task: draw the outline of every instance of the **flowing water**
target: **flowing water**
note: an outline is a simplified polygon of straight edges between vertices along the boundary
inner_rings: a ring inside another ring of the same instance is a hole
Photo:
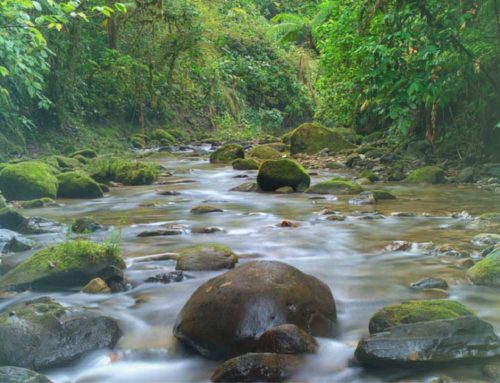
[[[431,297],[446,297],[463,302],[500,332],[500,311],[498,290],[469,285],[456,256],[431,254],[424,246],[414,246],[408,251],[393,252],[384,249],[391,241],[433,242],[437,245],[449,244],[472,255],[478,251],[469,240],[481,230],[472,228],[463,220],[449,217],[450,212],[466,211],[474,215],[495,210],[500,201],[500,195],[470,187],[446,186],[412,186],[400,184],[376,185],[396,194],[397,200],[366,206],[349,205],[348,197],[313,199],[307,194],[283,195],[233,192],[229,189],[256,177],[256,172],[237,172],[226,166],[209,165],[206,156],[179,155],[151,158],[174,174],[165,180],[185,182],[150,186],[113,188],[104,199],[64,202],[64,206],[26,211],[31,215],[37,215],[69,223],[79,216],[91,216],[101,223],[113,225],[116,230],[92,235],[93,240],[108,239],[120,233],[121,246],[128,263],[127,277],[135,284],[149,277],[176,269],[173,260],[133,262],[139,256],[175,251],[186,245],[215,242],[225,244],[241,255],[240,262],[258,259],[269,259],[283,261],[317,277],[329,285],[336,299],[340,329],[337,339],[320,339],[320,352],[308,357],[303,370],[292,380],[303,382],[361,382],[412,381],[425,381],[443,374],[475,380],[481,375],[479,363],[457,367],[438,367],[432,371],[381,371],[370,373],[350,364],[357,341],[367,333],[368,319],[378,308],[404,300]],[[50,294],[69,305],[86,307],[118,319],[125,334],[116,353],[105,350],[96,352],[66,366],[43,372],[56,383],[207,382],[218,364],[181,352],[172,335],[172,329],[177,315],[193,291],[217,272],[188,272],[189,278],[179,283],[161,284],[141,284],[127,292],[110,295],[87,295],[76,291]],[[342,222],[327,221],[319,212],[327,207],[343,212],[376,211],[386,214],[384,219],[367,220],[351,217]],[[450,288],[447,292],[411,290],[408,285],[424,277],[441,277],[448,281]],[[183,235],[145,238],[136,237],[141,231],[157,229],[166,224],[183,227]],[[203,215],[190,214],[190,208],[200,204],[220,205],[225,212]],[[224,231],[212,234],[191,234],[190,227],[220,226]],[[64,234],[36,236],[37,242],[63,241]],[[37,295],[27,291],[2,304],[2,308],[14,300],[23,300]],[[299,224],[298,228],[283,228],[275,226],[283,220],[290,220]],[[417,213],[416,217],[392,217],[390,212],[409,211]],[[313,177],[313,182],[321,181],[339,173],[325,172]],[[177,190],[180,195],[160,196],[158,191]],[[235,178],[243,173],[250,178]]]

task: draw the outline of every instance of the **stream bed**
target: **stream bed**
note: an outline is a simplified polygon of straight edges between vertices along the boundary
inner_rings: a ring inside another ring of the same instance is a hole
[[[25,214],[43,217],[69,223],[77,217],[89,216],[114,228],[90,235],[92,240],[119,240],[128,265],[126,276],[136,287],[125,292],[111,295],[90,295],[75,291],[49,294],[67,305],[86,307],[117,319],[124,333],[115,351],[105,350],[95,352],[69,365],[42,372],[55,383],[208,382],[218,363],[184,353],[173,338],[172,329],[178,313],[196,288],[221,272],[186,272],[182,282],[140,284],[149,277],[176,270],[173,260],[134,262],[140,256],[176,251],[185,246],[206,243],[222,243],[240,255],[240,263],[252,260],[280,260],[317,277],[331,288],[337,304],[339,335],[334,339],[319,339],[319,353],[308,357],[304,367],[293,380],[300,382],[359,382],[426,381],[445,374],[455,378],[467,378],[474,382],[481,378],[481,362],[451,367],[443,366],[431,371],[367,371],[349,364],[358,340],[368,332],[368,320],[378,308],[410,299],[445,298],[461,301],[500,333],[500,297],[496,289],[470,285],[456,254],[431,252],[428,245],[415,245],[404,251],[387,251],[386,246],[397,240],[425,243],[432,242],[437,246],[448,244],[463,253],[475,255],[481,249],[470,242],[473,236],[484,231],[469,224],[465,216],[451,217],[450,213],[466,211],[472,215],[493,211],[500,203],[500,195],[470,186],[385,184],[365,187],[388,190],[396,196],[397,200],[383,201],[375,205],[350,204],[348,196],[316,198],[308,194],[270,194],[237,192],[229,190],[256,177],[256,171],[235,171],[230,166],[210,165],[207,157],[185,153],[174,156],[154,156],[149,159],[162,165],[173,174],[164,185],[112,188],[105,198],[93,200],[61,200],[64,206],[26,210]],[[410,284],[425,277],[445,278],[450,286],[446,292],[410,289]],[[160,229],[165,225],[180,227],[184,234],[145,238],[136,236],[142,231]],[[191,214],[190,209],[201,204],[219,205],[225,212],[199,215]],[[348,215],[345,221],[328,221],[319,212],[326,208],[331,208]],[[52,234],[33,237],[41,245],[65,240],[67,235]],[[16,301],[48,294],[24,292],[11,299],[0,301],[0,309]],[[346,171],[321,171],[312,178],[314,183],[337,175],[350,176]],[[364,219],[350,215],[356,211],[384,213],[383,219]],[[191,228],[218,227],[223,231],[210,234],[192,234]],[[297,223],[299,227],[277,227],[284,219]],[[414,217],[390,216],[394,212],[414,212]],[[158,195],[165,190],[179,191],[178,195]]]

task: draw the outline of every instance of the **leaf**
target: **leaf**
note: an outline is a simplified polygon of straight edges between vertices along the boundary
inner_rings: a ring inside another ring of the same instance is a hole
[[[33,3],[34,8],[40,12],[42,11],[42,7],[40,3],[38,1],[32,0],[32,5]]]
[[[0,75],[3,77],[5,77],[9,75],[9,70],[3,66],[0,66]]]

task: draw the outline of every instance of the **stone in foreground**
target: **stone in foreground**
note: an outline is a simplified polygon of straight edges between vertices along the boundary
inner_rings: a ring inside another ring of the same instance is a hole
[[[494,250],[483,259],[477,263],[471,268],[468,270],[467,275],[472,282],[477,285],[482,285],[496,287],[500,287],[500,247]]]
[[[210,379],[214,382],[282,382],[288,379],[300,366],[300,358],[296,356],[284,354],[262,353],[249,353],[229,360],[222,364],[214,373]]]
[[[421,365],[451,362],[465,359],[486,358],[500,355],[500,339],[495,333],[491,325],[474,316],[464,316],[453,319],[438,320],[407,324],[390,328],[387,332],[381,332],[362,339],[359,343],[355,352],[355,357],[360,363],[377,367],[408,364]]]
[[[96,349],[114,347],[121,334],[119,327],[113,319],[83,310],[66,308],[57,302],[46,296],[32,301],[22,303],[9,307],[0,314],[0,364],[28,368],[38,370],[61,364],[72,360]]]
[[[29,370],[24,368],[9,366],[0,367],[0,382],[5,383],[51,383],[51,381],[46,377],[34,371]]]
[[[270,329],[283,324],[293,324],[313,336],[329,337],[335,335],[336,311],[335,302],[329,287],[314,277],[306,274],[288,264],[272,261],[258,261],[247,263],[208,281],[195,291],[183,308],[177,319],[174,329],[174,335],[184,343],[209,359],[222,359],[254,351],[258,340],[263,333]]]

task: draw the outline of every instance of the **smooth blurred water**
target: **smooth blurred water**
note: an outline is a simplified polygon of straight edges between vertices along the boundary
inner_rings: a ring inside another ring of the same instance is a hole
[[[438,367],[432,371],[379,371],[375,374],[348,366],[357,342],[366,333],[369,318],[377,308],[406,300],[443,295],[409,289],[409,284],[425,277],[444,277],[450,285],[448,296],[470,306],[482,318],[492,323],[500,331],[500,301],[498,290],[468,285],[464,269],[458,268],[456,257],[432,255],[416,245],[410,251],[390,252],[383,248],[392,241],[433,242],[437,245],[449,244],[462,251],[472,253],[479,251],[469,241],[482,230],[472,228],[463,221],[449,217],[449,213],[465,210],[474,215],[495,210],[499,206],[500,196],[473,187],[443,186],[412,186],[400,184],[379,184],[371,188],[383,188],[397,195],[397,200],[366,206],[350,206],[346,197],[317,200],[306,194],[285,195],[231,192],[231,188],[254,179],[257,172],[237,172],[226,166],[211,166],[206,158],[183,155],[175,158],[158,156],[154,159],[174,174],[165,181],[190,180],[196,182],[150,186],[113,188],[106,198],[88,201],[62,201],[66,206],[26,211],[31,214],[68,222],[80,216],[92,216],[101,223],[113,225],[116,230],[92,235],[93,240],[107,240],[119,230],[123,252],[129,263],[127,277],[135,283],[157,274],[175,270],[174,261],[134,262],[134,258],[145,255],[168,252],[193,244],[218,242],[226,245],[242,256],[240,262],[257,259],[271,259],[283,261],[319,278],[330,286],[336,299],[341,333],[337,339],[321,339],[318,354],[307,357],[304,369],[291,381],[306,382],[358,382],[425,381],[442,374],[474,380],[479,377],[479,362],[461,367]],[[67,366],[44,372],[56,383],[206,382],[218,364],[181,352],[172,334],[172,328],[178,313],[192,292],[217,272],[188,272],[189,278],[180,283],[160,284],[143,284],[127,292],[113,295],[86,295],[77,291],[50,294],[68,305],[86,307],[117,318],[125,334],[116,352],[101,350]],[[328,221],[318,213],[327,206],[343,212],[378,211],[388,215],[384,220],[364,220],[349,217],[343,222]],[[138,232],[159,228],[167,223],[183,227],[183,235],[139,239]],[[190,208],[200,204],[220,205],[225,212],[203,215],[190,214]],[[190,227],[218,226],[225,231],[213,234],[190,234]],[[34,237],[43,244],[64,240],[65,235]],[[414,218],[391,217],[390,212],[411,211],[419,214]],[[280,228],[275,226],[283,220],[291,220],[299,224],[299,228]],[[317,182],[338,173],[322,173],[312,179]],[[181,195],[161,196],[158,191],[177,190]],[[13,299],[20,300],[37,295],[24,292]],[[245,173],[249,178],[234,178]],[[1,302],[2,308],[13,301]]]

